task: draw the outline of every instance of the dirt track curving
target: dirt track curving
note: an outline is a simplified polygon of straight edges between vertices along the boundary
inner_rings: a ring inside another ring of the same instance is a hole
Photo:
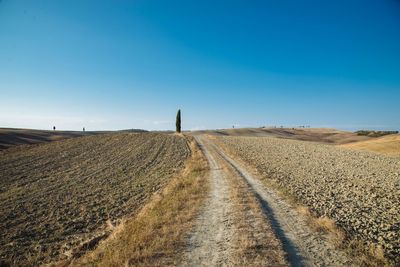
[[[0,152],[0,257],[0,261],[19,265],[30,264],[34,265],[51,260],[61,259],[79,251],[80,246],[87,248],[93,246],[116,225],[121,218],[137,211],[153,193],[162,188],[172,175],[181,170],[186,158],[191,154],[185,138],[173,135],[145,133],[137,134],[125,133],[84,137],[31,146],[16,146]]]

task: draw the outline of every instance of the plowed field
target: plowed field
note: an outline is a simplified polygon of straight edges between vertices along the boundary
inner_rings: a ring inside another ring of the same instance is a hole
[[[390,157],[362,151],[355,151],[322,144],[292,140],[286,140],[268,137],[217,137],[220,141],[236,155],[250,165],[256,168],[266,181],[271,180],[284,189],[319,216],[325,216],[334,220],[349,236],[361,240],[367,244],[381,247],[389,258],[399,263],[400,247],[400,231],[399,227],[400,209],[400,162],[398,158]]]
[[[102,238],[106,236],[123,217],[135,213],[153,193],[163,187],[172,175],[181,170],[186,158],[191,154],[185,138],[174,135],[147,133],[116,133],[94,136],[90,136],[37,145],[13,147],[0,152],[0,261],[9,264],[30,264],[34,265],[64,258],[73,254],[80,253],[80,248],[87,248],[93,246]]]

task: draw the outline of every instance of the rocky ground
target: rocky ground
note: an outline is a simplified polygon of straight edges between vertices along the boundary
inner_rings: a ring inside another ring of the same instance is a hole
[[[0,152],[0,265],[5,264],[29,265],[36,266],[42,263],[63,258],[79,252],[79,247],[88,248],[93,246],[118,223],[120,219],[137,211],[153,193],[163,187],[172,175],[180,171],[186,159],[191,153],[185,138],[174,135],[147,133],[115,133],[95,136],[82,137],[44,144],[13,147]]]
[[[400,256],[400,158],[383,156],[366,152],[356,151],[315,143],[291,140],[286,140],[269,137],[216,137],[230,150],[245,161],[255,167],[260,174],[266,179],[271,179],[312,210],[317,216],[326,216],[333,219],[350,236],[363,241],[368,244],[374,244],[382,246],[387,256],[399,263]]]

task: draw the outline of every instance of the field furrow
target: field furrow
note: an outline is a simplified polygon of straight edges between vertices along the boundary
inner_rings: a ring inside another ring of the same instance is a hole
[[[186,140],[181,136],[150,133],[115,133],[84,137],[37,145],[12,147],[6,150],[0,151],[0,258],[3,262],[34,264],[63,259],[75,253],[80,246],[97,237],[105,237],[121,219],[136,212],[149,198],[152,194],[162,188],[172,176],[182,169],[185,161],[191,153]]]
[[[400,208],[400,162],[399,158],[348,150],[332,146],[314,143],[265,137],[216,137],[228,151],[256,169],[265,182],[275,184],[290,196],[295,198],[301,203],[309,207],[316,216],[333,219],[337,225],[341,227],[352,240],[362,242],[366,247],[374,250],[375,256],[380,257],[379,252],[382,248],[385,255],[398,263],[400,252],[400,230],[399,226]]]

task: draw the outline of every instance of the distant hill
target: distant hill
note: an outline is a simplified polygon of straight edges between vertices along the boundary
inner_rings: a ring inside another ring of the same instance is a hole
[[[308,141],[323,143],[334,144],[342,144],[373,139],[368,136],[360,136],[355,133],[328,128],[238,128],[236,129],[223,129],[213,130],[195,131],[191,133],[195,135],[200,134],[220,135],[231,136],[254,136],[259,137],[268,136],[280,138]]]
[[[126,132],[137,133],[148,132],[147,130],[141,129],[126,129],[122,130],[119,130],[119,132]]]
[[[26,129],[4,128],[0,128],[0,149],[5,149],[16,145],[29,144],[33,144],[60,140],[77,137],[89,135],[99,134],[105,132],[99,132],[85,131],[87,132],[79,131],[60,131],[40,130]]]

